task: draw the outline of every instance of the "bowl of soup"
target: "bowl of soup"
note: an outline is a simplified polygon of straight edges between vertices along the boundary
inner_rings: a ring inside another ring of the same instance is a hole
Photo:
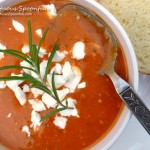
[[[132,45],[125,31],[115,18],[104,8],[96,2],[91,0],[56,0],[44,0],[40,1],[36,0],[20,1],[2,1],[0,11],[0,68],[10,66],[0,70],[0,78],[5,77],[11,78],[16,77],[14,80],[0,81],[0,117],[1,121],[0,128],[0,143],[2,149],[24,149],[29,150],[34,149],[38,150],[69,149],[73,150],[86,149],[108,149],[114,143],[125,128],[130,118],[131,113],[123,103],[117,94],[111,81],[108,76],[100,75],[98,72],[101,68],[109,52],[114,46],[104,27],[97,24],[79,11],[70,8],[59,13],[61,8],[69,4],[76,4],[85,8],[91,11],[100,18],[108,25],[115,35],[118,41],[117,50],[117,60],[115,66],[116,72],[136,90],[138,86],[138,72],[136,59]],[[42,119],[46,114],[50,114],[52,112],[46,119]],[[40,52],[36,55],[37,49]],[[20,79],[18,77],[25,77]]]

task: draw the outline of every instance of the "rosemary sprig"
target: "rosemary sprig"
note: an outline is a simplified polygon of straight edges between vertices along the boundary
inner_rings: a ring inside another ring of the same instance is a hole
[[[56,89],[54,77],[55,76],[55,72],[53,72],[52,77],[52,87],[55,98],[56,96],[57,103],[61,105],[62,107],[66,108],[66,106],[62,104],[60,100]]]
[[[0,77],[0,81],[8,81],[17,80],[21,80],[25,81],[26,80],[27,81],[25,77],[15,76],[9,76],[7,77]]]
[[[44,77],[44,81],[46,84],[47,77],[49,70],[50,67],[55,54],[58,48],[58,45],[59,44],[55,43],[54,47],[48,59],[48,61],[45,73]]]
[[[67,108],[57,108],[59,109],[54,109],[54,110],[48,113],[43,117],[42,118],[40,121],[41,122],[45,120],[49,117],[57,113],[66,109]]]
[[[28,32],[29,42],[30,56],[32,61],[33,59],[33,52],[32,48],[33,48],[32,38],[32,34],[31,23],[29,19],[28,24]]]
[[[23,66],[19,66],[13,65],[11,66],[6,66],[0,67],[0,70],[15,69],[18,69],[16,68],[21,69],[27,69],[36,73],[39,73],[37,71],[31,68]]]
[[[33,42],[32,37],[32,32],[31,23],[32,22],[28,21],[28,29],[29,47],[30,49],[29,56],[26,54],[17,50],[13,50],[9,49],[3,50],[0,49],[0,52],[13,56],[27,62],[28,63],[33,67],[31,68],[23,66],[11,65],[13,66],[6,66],[0,67],[0,72],[1,70],[12,69],[26,69],[35,72],[39,78],[40,79],[37,79],[33,77],[29,74],[25,73],[22,74],[22,76],[14,76],[0,77],[0,81],[5,81],[20,80],[27,81],[31,83],[30,88],[35,88],[39,89],[53,97],[56,100],[57,104],[61,105],[63,107],[61,108],[57,108],[45,115],[41,120],[42,121],[43,121],[52,115],[56,114],[56,113],[66,109],[74,109],[70,107],[68,107],[68,102],[66,102],[66,106],[61,102],[57,93],[57,89],[56,91],[54,76],[55,78],[55,72],[53,72],[52,77],[52,87],[53,91],[50,91],[46,84],[48,72],[49,72],[53,58],[54,58],[55,54],[58,49],[58,45],[59,44],[55,43],[52,51],[50,56],[49,56],[47,65],[46,70],[44,75],[44,79],[41,78],[40,72],[40,68],[39,53],[40,49],[45,38],[48,32],[49,28],[46,28],[46,29],[42,37],[41,38],[39,43],[37,47]]]
[[[2,52],[2,53],[10,55],[18,58],[25,61],[31,65],[33,66],[33,64],[30,58],[30,57],[25,54],[21,52],[16,52],[16,50],[9,50],[11,49],[1,50],[0,48],[0,52]]]

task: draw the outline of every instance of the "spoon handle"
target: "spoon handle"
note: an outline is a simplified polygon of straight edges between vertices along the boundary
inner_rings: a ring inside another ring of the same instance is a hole
[[[150,112],[149,110],[145,105],[141,99],[132,88],[132,87],[129,86],[128,88],[123,91],[123,92],[119,94],[122,99],[126,105],[132,112],[134,115],[140,122],[150,135]]]
[[[130,85],[119,76],[113,71],[114,72],[108,73],[107,74],[110,78],[113,83],[116,90],[118,94],[126,105],[130,110],[143,126],[147,131],[149,134],[150,136],[150,112],[149,110],[143,102],[142,100]]]

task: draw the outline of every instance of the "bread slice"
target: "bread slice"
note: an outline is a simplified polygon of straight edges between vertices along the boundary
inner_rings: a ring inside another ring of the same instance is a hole
[[[138,60],[139,70],[139,71],[143,73],[150,74],[150,0],[96,0],[98,1],[112,13],[119,21],[125,29],[129,36],[133,45]]]

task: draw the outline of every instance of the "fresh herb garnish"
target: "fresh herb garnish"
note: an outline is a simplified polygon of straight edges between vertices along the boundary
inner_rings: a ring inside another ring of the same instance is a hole
[[[48,61],[45,73],[44,78],[44,82],[46,83],[48,72],[50,67],[55,54],[58,48],[58,46],[56,42],[54,46],[54,47],[48,59]]]
[[[47,114],[43,117],[42,118],[40,121],[41,122],[45,120],[49,117],[57,113],[66,109],[67,108],[57,108],[59,109],[55,109]]]
[[[37,79],[33,77],[29,74],[25,73],[22,74],[22,76],[14,76],[0,77],[0,81],[5,81],[20,80],[27,81],[31,83],[30,88],[35,88],[39,89],[53,97],[56,100],[57,104],[61,105],[62,108],[57,108],[53,110],[44,116],[41,120],[42,121],[43,121],[49,117],[63,110],[68,109],[74,109],[68,106],[68,102],[66,100],[66,106],[60,101],[55,85],[55,79],[54,81],[55,76],[55,72],[53,72],[52,77],[52,91],[48,88],[46,84],[47,78],[48,73],[50,69],[52,61],[56,52],[58,49],[58,45],[59,44],[55,43],[52,51],[48,59],[48,64],[47,62],[46,70],[44,75],[44,79],[43,80],[40,74],[40,68],[39,53],[41,46],[48,32],[49,28],[46,28],[46,29],[42,37],[41,38],[39,43],[38,46],[33,43],[32,38],[32,32],[31,23],[32,22],[28,21],[28,31],[29,43],[29,47],[30,51],[29,52],[29,56],[26,54],[17,50],[13,50],[9,49],[3,50],[0,49],[0,52],[16,57],[28,63],[33,67],[31,68],[23,66],[15,66],[17,65],[6,66],[0,67],[0,70],[13,69],[18,69],[16,68],[22,69],[26,69],[32,71],[37,75],[39,79]]]
[[[13,56],[25,61],[31,65],[33,66],[33,64],[31,58],[27,55],[19,51],[17,53],[17,50],[9,50],[11,49],[1,50],[0,48],[0,52],[4,53],[5,55],[5,53],[9,55]]]
[[[55,72],[53,72],[52,77],[52,87],[54,95],[57,101],[57,103],[59,103],[63,108],[67,108],[67,106],[63,105],[60,100],[55,86],[55,79],[54,81]]]

